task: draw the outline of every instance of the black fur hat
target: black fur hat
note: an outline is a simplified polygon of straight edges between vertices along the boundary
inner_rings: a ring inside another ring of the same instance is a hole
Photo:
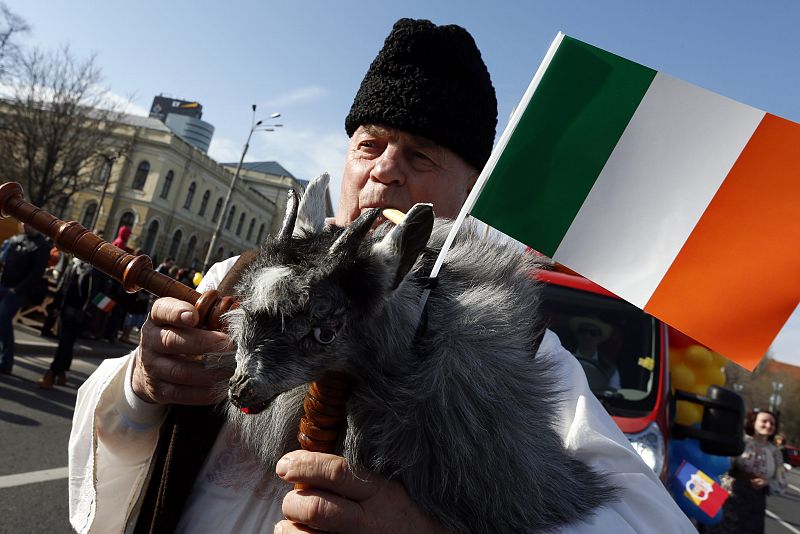
[[[389,126],[428,138],[453,151],[478,170],[482,169],[491,152],[497,121],[497,102],[490,76],[472,36],[462,27],[455,25],[438,26],[427,20],[403,19],[397,21],[362,82],[345,122],[346,132],[350,137],[361,124],[377,124]]]

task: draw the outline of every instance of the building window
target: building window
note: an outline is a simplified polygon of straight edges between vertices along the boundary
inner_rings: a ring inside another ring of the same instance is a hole
[[[196,188],[196,182],[192,182],[189,187],[188,190],[185,202],[183,207],[186,209],[190,209],[193,198]]]
[[[97,211],[98,206],[97,202],[91,202],[86,205],[83,216],[81,219],[81,225],[90,230],[93,230],[92,226],[94,222],[95,215]]]
[[[132,184],[132,189],[140,191],[144,189],[145,183],[150,169],[150,165],[148,161],[144,160],[138,165]]]
[[[111,171],[113,160],[107,157],[104,157],[101,163],[97,177],[97,183],[101,185],[106,184],[109,178]]]
[[[240,216],[237,226],[236,231],[236,236],[240,236],[242,231],[245,217],[245,213],[243,211]]]
[[[60,196],[56,201],[54,206],[53,215],[60,219],[64,219],[69,205],[69,197],[65,196]]]
[[[174,173],[171,169],[166,175],[165,179],[160,195],[161,198],[167,199],[174,177]]]
[[[249,224],[247,233],[246,238],[247,242],[251,241],[255,223],[255,218],[252,218]]]
[[[219,218],[222,207],[223,201],[222,197],[217,201],[212,218],[212,222],[217,222]]]
[[[152,256],[154,249],[159,228],[159,224],[157,220],[153,220],[148,225],[144,242],[142,249],[144,253]]]
[[[182,237],[182,231],[178,228],[173,235],[167,256],[174,258],[178,256],[178,251],[181,243]]]
[[[227,219],[225,224],[225,228],[226,230],[230,230],[232,223],[234,217],[236,212],[236,207],[232,206],[229,211]]]
[[[259,228],[258,235],[257,233],[256,243],[259,244],[262,242],[263,235],[265,230],[265,225],[266,224],[262,223]]]
[[[199,209],[198,215],[200,216],[204,216],[207,208],[208,202],[210,198],[210,190],[207,190],[204,194],[201,201],[201,205]]]

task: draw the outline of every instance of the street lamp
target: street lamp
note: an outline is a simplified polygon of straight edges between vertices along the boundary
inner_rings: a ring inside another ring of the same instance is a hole
[[[227,214],[230,201],[235,187],[238,180],[245,156],[249,148],[249,144],[253,133],[256,131],[273,131],[277,127],[282,127],[282,124],[265,124],[263,119],[256,122],[255,117],[257,105],[252,104],[252,112],[251,127],[238,164],[234,176],[230,182],[229,187],[223,205],[222,210],[209,245],[204,262],[203,272],[207,273],[210,267],[215,247],[221,231],[223,222]],[[276,119],[282,115],[279,113],[272,113],[267,119]]]

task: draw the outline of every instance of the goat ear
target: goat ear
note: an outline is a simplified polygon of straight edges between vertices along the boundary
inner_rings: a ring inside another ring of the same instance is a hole
[[[336,256],[340,258],[344,258],[352,256],[358,249],[360,242],[370,229],[380,213],[380,208],[370,208],[363,213],[354,221],[348,225],[342,233],[331,246],[329,250],[329,256]]]
[[[292,234],[293,237],[298,237],[309,234],[314,235],[318,234],[322,231],[325,221],[325,207],[326,193],[329,182],[329,177],[328,173],[323,173],[309,183],[300,202],[298,210],[297,221]]]
[[[385,256],[396,269],[392,284],[392,289],[397,288],[413,266],[417,258],[427,244],[432,231],[434,219],[432,204],[422,204],[418,203],[413,206],[401,223],[397,225],[378,243],[374,246],[373,250]]]
[[[283,241],[287,241],[291,238],[297,217],[298,209],[298,202],[296,194],[291,188],[288,192],[287,204],[286,211],[282,226],[277,236],[277,239]]]

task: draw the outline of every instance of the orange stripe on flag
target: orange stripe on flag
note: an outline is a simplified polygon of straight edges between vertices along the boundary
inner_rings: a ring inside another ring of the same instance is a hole
[[[800,300],[800,156],[800,125],[772,115],[766,114],[647,304],[645,310],[743,367],[752,370],[761,358]]]

